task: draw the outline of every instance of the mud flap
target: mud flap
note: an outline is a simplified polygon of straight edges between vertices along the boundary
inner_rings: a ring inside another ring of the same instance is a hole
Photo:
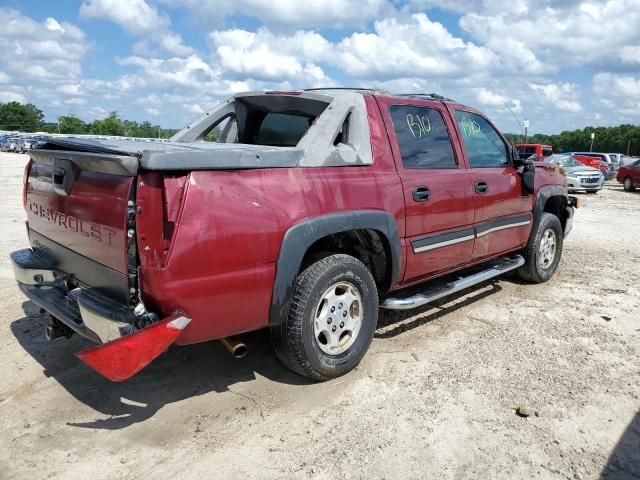
[[[176,314],[132,334],[124,336],[112,341],[75,353],[77,357],[89,366],[110,380],[116,382],[120,382],[126,380],[134,375],[146,366],[169,347],[180,335],[185,327],[190,323],[191,319],[181,314]]]

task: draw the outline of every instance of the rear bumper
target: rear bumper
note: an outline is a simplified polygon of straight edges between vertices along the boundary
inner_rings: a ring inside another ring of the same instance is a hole
[[[15,277],[22,292],[34,303],[79,334],[97,343],[108,342],[134,331],[135,317],[129,307],[118,303],[94,290],[77,288],[69,290],[65,281],[46,259],[37,255],[31,249],[27,248],[10,253],[10,257]]]
[[[128,379],[147,365],[176,341],[191,320],[180,312],[157,322],[148,314],[136,316],[130,306],[121,304],[91,288],[77,288],[69,290],[63,277],[47,260],[35,254],[33,250],[27,248],[12,253],[10,257],[19,287],[31,301],[76,332],[100,345],[75,353],[82,361],[112,381],[122,381]]]

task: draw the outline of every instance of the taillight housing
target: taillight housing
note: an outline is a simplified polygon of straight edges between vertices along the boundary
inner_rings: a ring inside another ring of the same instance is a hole
[[[32,164],[32,160],[29,160],[25,166],[24,168],[23,177],[23,206],[26,211],[27,205],[27,195],[28,179],[30,171]]]

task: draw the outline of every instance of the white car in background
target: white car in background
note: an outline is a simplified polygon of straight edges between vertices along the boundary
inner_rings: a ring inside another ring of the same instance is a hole
[[[600,170],[580,163],[573,155],[565,154],[554,154],[544,160],[547,163],[551,163],[560,166],[565,172],[569,192],[581,191],[585,191],[589,193],[596,193],[603,188],[605,178]]]

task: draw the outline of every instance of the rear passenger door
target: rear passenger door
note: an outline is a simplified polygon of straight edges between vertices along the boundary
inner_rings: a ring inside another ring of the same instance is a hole
[[[454,113],[461,142],[464,146],[466,160],[468,164],[475,208],[474,223],[476,238],[472,255],[474,260],[493,256],[522,247],[527,242],[532,226],[533,195],[524,187],[520,173],[512,163],[509,145],[487,119],[475,112],[455,109]]]
[[[398,173],[401,179],[405,203],[407,260],[404,278],[406,284],[465,263],[470,260],[474,242],[473,219],[473,200],[470,194],[470,181],[459,147],[453,142],[455,127],[443,103],[413,100],[409,101],[379,97],[391,143]]]

